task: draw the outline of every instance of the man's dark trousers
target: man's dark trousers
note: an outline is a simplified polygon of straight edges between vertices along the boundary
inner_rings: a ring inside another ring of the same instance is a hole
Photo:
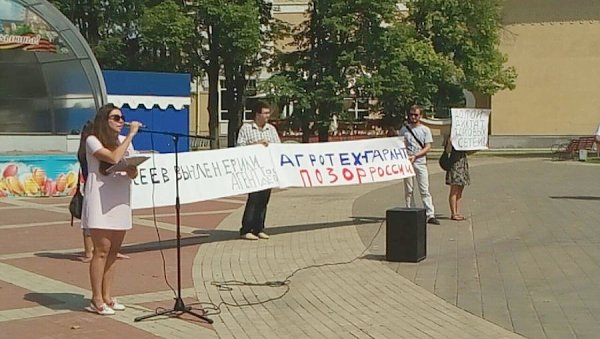
[[[243,235],[249,233],[257,234],[263,231],[267,209],[267,207],[271,193],[271,189],[270,189],[249,193],[242,220],[242,227],[239,234]]]

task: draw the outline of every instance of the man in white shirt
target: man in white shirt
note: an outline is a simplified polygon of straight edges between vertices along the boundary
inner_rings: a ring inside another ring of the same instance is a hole
[[[416,178],[423,204],[426,210],[427,222],[431,224],[439,225],[441,223],[435,218],[435,214],[432,197],[429,191],[429,182],[426,155],[430,151],[433,140],[431,130],[420,122],[423,109],[417,105],[413,105],[409,111],[407,124],[402,127],[400,131],[400,136],[404,138],[409,156],[409,159],[412,163],[416,176],[404,179],[405,197],[406,207],[415,207],[414,194],[414,179]]]
[[[262,144],[267,147],[269,143],[281,143],[280,139],[276,129],[273,125],[268,123],[271,112],[270,106],[265,102],[259,101],[253,111],[254,119],[251,123],[244,124],[240,129],[237,141],[237,146],[242,146],[256,144]],[[268,239],[269,237],[264,231],[267,208],[271,193],[271,189],[249,193],[242,220],[242,226],[240,230],[240,234],[243,239],[249,240]]]

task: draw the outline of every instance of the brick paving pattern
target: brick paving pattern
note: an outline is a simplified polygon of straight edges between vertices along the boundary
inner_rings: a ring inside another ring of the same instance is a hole
[[[237,239],[244,198],[236,197],[182,206],[182,294],[187,305],[207,311],[214,324],[210,325],[187,315],[177,318],[132,322],[135,317],[173,306],[173,293],[165,282],[160,248],[164,250],[166,273],[172,286],[176,284],[174,208],[156,208],[156,224],[152,209],[136,211],[133,230],[128,233],[124,250],[132,259],[118,261],[116,293],[129,309],[107,318],[84,312],[90,295],[86,264],[80,263],[81,230],[68,227],[67,198],[0,200],[0,338],[98,338],[115,335],[139,338],[491,338],[593,338],[600,329],[597,280],[600,276],[600,258],[597,207],[600,194],[597,178],[599,167],[573,162],[554,163],[543,159],[480,158],[471,159],[472,185],[464,191],[465,222],[448,221],[447,190],[437,166],[430,164],[432,193],[442,224],[428,227],[428,256],[418,264],[385,262],[385,209],[401,205],[403,193],[400,182],[331,188],[280,190],[273,195],[269,206],[268,229],[270,240],[248,241]],[[243,283],[219,285],[214,284],[230,280]],[[163,240],[157,241],[155,223]],[[296,272],[285,284],[279,286],[291,273]],[[270,282],[270,286],[251,284]]]

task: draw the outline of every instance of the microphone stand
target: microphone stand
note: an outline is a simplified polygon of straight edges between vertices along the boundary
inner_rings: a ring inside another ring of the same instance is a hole
[[[179,180],[178,151],[178,143],[180,137],[184,137],[197,138],[211,140],[211,138],[202,136],[181,134],[182,133],[156,131],[145,129],[140,129],[139,132],[166,135],[171,136],[174,142],[176,175],[175,176],[175,189],[176,197],[175,201],[176,217],[176,241],[177,263],[177,293],[175,299],[175,304],[173,308],[160,311],[156,311],[152,314],[136,317],[133,321],[138,322],[150,318],[163,315],[171,316],[173,315],[178,316],[185,313],[190,314],[205,321],[211,325],[214,321],[203,315],[193,312],[191,306],[186,306],[181,296],[181,247],[180,224],[180,207],[179,184]]]

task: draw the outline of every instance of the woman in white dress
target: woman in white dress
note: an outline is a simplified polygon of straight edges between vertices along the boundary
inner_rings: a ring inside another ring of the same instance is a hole
[[[141,124],[137,122],[131,122],[129,133],[126,137],[119,135],[124,125],[124,118],[121,111],[111,103],[100,108],[95,117],[93,125],[93,133],[86,139],[86,154],[88,169],[88,176],[85,187],[84,202],[82,212],[82,228],[90,231],[94,249],[93,257],[90,263],[90,276],[92,291],[91,305],[86,310],[103,315],[112,315],[117,310],[124,310],[125,306],[118,303],[111,293],[115,270],[114,265],[126,232],[132,227],[132,219],[130,203],[131,194],[130,183],[137,175],[137,168],[133,166],[127,168],[125,172],[106,172],[107,167],[118,162],[125,156],[133,152],[132,140],[138,131]]]

